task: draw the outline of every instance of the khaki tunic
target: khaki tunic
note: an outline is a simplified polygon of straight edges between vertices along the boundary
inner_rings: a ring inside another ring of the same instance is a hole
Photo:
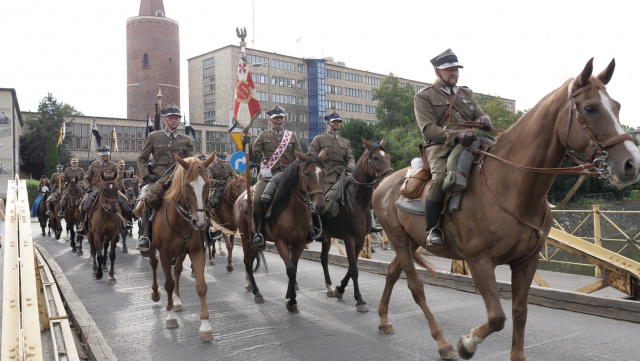
[[[426,155],[431,167],[433,182],[426,199],[437,202],[444,200],[444,194],[442,186],[446,172],[446,164],[447,158],[455,143],[455,130],[459,129],[457,124],[466,121],[476,121],[481,117],[486,115],[479,106],[471,90],[462,86],[458,87],[458,96],[454,104],[456,108],[451,108],[450,121],[446,119],[438,126],[449,108],[450,101],[454,95],[442,91],[443,85],[438,80],[436,83],[418,92],[414,99],[414,107],[417,123],[423,135],[425,142],[435,145],[426,148]]]
[[[169,137],[164,130],[150,133],[137,159],[138,169],[140,175],[140,179],[144,179],[148,173],[148,162],[149,158],[153,158],[154,164],[153,169],[153,173],[160,176],[176,162],[172,152],[177,154],[181,158],[185,158],[194,156],[194,151],[192,139],[188,136],[177,132],[173,133],[174,136]]]
[[[309,153],[318,155],[322,149],[326,149],[326,155],[324,162],[326,168],[324,182],[324,192],[326,193],[339,179],[345,167],[355,167],[355,161],[350,146],[350,142],[345,138],[339,136],[336,140],[328,134],[330,133],[326,133],[314,137],[309,148]]]
[[[114,172],[117,178],[118,173],[118,169],[117,164],[109,160],[105,162],[101,160],[97,160],[92,162],[87,171],[84,178],[83,183],[84,188],[91,188],[93,192],[98,189],[100,185],[100,173],[104,171],[109,172]]]
[[[51,177],[51,183],[50,181],[52,193],[57,192],[58,192],[59,184],[59,179],[62,180],[62,185],[64,188],[64,182],[63,173],[53,173]]]
[[[76,178],[78,183],[82,182],[84,178],[85,174],[85,172],[83,168],[77,167],[75,168],[71,167],[67,167],[64,172],[63,175],[63,181],[64,183],[68,183],[70,179],[75,177]]]

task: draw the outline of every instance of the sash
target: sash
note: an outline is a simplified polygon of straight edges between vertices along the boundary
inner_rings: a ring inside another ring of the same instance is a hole
[[[272,156],[267,163],[261,165],[261,173],[262,177],[268,178],[272,177],[271,169],[277,162],[284,153],[286,148],[290,142],[292,131],[285,130],[283,137],[281,142]]]

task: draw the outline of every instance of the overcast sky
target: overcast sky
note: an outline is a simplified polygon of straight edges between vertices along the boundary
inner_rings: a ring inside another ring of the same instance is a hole
[[[632,0],[551,0],[521,1],[491,0],[478,1],[386,0],[326,0],[315,2],[300,0],[237,0],[233,1],[197,0],[164,0],[166,16],[180,22],[181,104],[188,115],[188,92],[187,59],[238,42],[235,32],[237,26],[248,28],[248,47],[298,57],[332,57],[350,67],[386,75],[392,72],[399,77],[432,83],[435,78],[429,59],[451,47],[465,68],[461,70],[459,83],[479,92],[516,100],[517,110],[527,110],[569,78],[577,76],[591,57],[595,57],[593,73],[600,73],[614,57],[617,69],[607,89],[611,96],[622,104],[621,123],[635,127],[640,126],[637,89],[640,84],[640,2]],[[71,104],[86,115],[126,118],[126,19],[138,15],[140,0],[2,0],[0,4],[3,55],[0,64],[0,87],[16,89],[21,111],[36,111],[40,100],[50,91],[59,101]]]

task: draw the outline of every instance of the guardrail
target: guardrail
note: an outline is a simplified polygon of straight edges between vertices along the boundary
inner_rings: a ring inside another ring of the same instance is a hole
[[[35,249],[33,244],[26,181],[20,180],[16,176],[15,180],[8,180],[5,220],[3,285],[2,344],[0,351],[2,361],[25,360],[44,360],[44,355],[50,353],[53,360],[75,361],[79,359],[62,299],[49,269]],[[53,348],[44,353],[42,343],[42,331],[50,330]]]

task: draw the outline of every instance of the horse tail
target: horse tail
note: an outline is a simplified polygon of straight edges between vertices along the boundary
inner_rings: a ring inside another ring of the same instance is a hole
[[[253,270],[253,273],[258,273],[258,272],[261,267],[260,267],[262,264],[262,268],[268,276],[268,268],[266,259],[264,255],[263,251],[258,251],[257,255],[256,256],[256,265]]]
[[[421,267],[425,269],[430,272],[433,276],[434,276],[438,275],[432,263],[427,260],[419,251],[420,250],[416,250],[413,254],[413,258],[414,262],[418,264]]]

